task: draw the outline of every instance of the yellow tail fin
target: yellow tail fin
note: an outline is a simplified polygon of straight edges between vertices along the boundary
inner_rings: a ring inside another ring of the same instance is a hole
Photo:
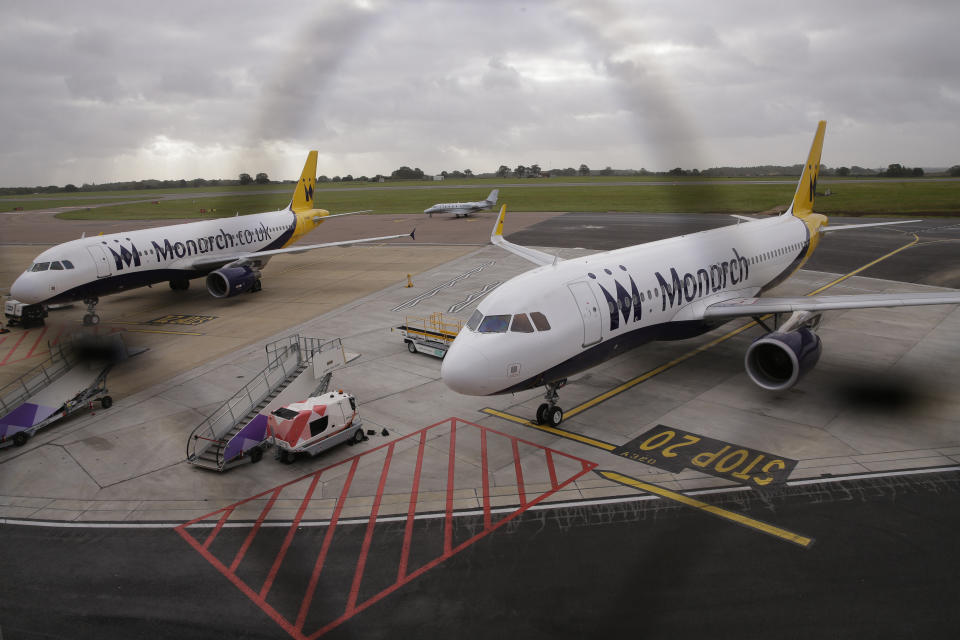
[[[313,209],[313,204],[316,176],[316,169],[318,152],[315,150],[309,152],[306,162],[299,180],[294,192],[290,207],[293,212],[304,212]]]
[[[826,121],[820,121],[809,154],[806,164],[803,169],[791,206],[787,213],[799,218],[805,218],[812,213],[817,181],[819,173],[821,153],[825,131]]]

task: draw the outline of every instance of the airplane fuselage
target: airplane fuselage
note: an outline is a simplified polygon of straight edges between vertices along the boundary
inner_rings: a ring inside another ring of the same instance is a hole
[[[650,341],[681,339],[697,336],[725,322],[703,320],[703,310],[711,304],[734,298],[753,297],[783,281],[803,265],[815,246],[818,237],[803,220],[790,216],[779,216],[586,256],[533,269],[504,283],[478,305],[477,311],[455,340],[444,359],[442,374],[447,385],[465,395],[492,395],[519,391],[557,382]],[[543,314],[539,327],[532,317],[533,313]]]
[[[308,230],[303,227],[310,224],[289,209],[271,212],[173,225],[83,238],[56,245],[38,255],[30,266],[11,286],[11,295],[18,300],[32,304],[66,302],[98,297],[150,284],[201,277],[218,267],[216,260],[222,255],[224,264],[239,252],[253,252],[277,249],[288,245]],[[204,266],[198,267],[195,263],[202,259]]]

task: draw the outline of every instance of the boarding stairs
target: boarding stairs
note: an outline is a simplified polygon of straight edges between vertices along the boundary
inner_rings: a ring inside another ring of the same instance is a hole
[[[27,400],[33,395],[65,374],[70,368],[76,364],[76,359],[69,348],[69,344],[65,341],[57,344],[48,344],[50,355],[47,359],[0,389],[0,415],[6,415]]]
[[[346,356],[339,338],[327,341],[296,335],[266,344],[268,365],[249,382],[192,431],[187,444],[187,461],[199,467],[221,472],[242,463],[258,461],[269,443],[259,435],[251,441],[244,433],[261,413],[295,382],[316,376],[317,384],[308,384],[313,395],[327,391],[332,375],[332,369],[346,362]]]

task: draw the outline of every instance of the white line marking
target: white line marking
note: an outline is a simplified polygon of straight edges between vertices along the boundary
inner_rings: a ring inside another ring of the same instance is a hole
[[[0,518],[0,525],[11,525],[62,528],[121,529],[173,529],[185,523],[122,523],[66,522]],[[791,487],[815,484],[829,484],[843,481],[953,472],[960,471],[960,466],[952,466],[838,476],[789,481],[784,485]],[[665,499],[657,495],[643,494],[635,496],[539,504],[528,508],[529,511],[550,510],[574,507],[594,506]],[[720,494],[752,490],[750,486],[744,485],[680,492],[688,496]],[[484,515],[481,508],[454,512],[454,517],[471,517]],[[377,517],[376,522],[383,523],[407,521],[405,515]],[[314,521],[300,521],[299,527],[324,527],[330,525],[328,520]],[[447,517],[444,512],[417,514],[415,520],[437,519]],[[260,527],[291,527],[293,521],[264,521]],[[255,521],[224,523],[223,528],[251,528]],[[193,524],[187,529],[211,529],[217,526],[217,520]],[[339,520],[337,524],[365,524],[369,522],[369,517]],[[519,507],[491,508],[491,515],[515,512]]]

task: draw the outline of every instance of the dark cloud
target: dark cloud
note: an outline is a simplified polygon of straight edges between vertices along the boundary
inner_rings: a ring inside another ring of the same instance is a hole
[[[747,2],[543,2],[528,7],[512,2],[364,2],[239,4],[225,1],[8,3],[0,29],[0,116],[0,185],[78,182],[149,177],[229,176],[256,166],[276,177],[295,177],[307,149],[320,148],[322,173],[376,174],[407,163],[431,171],[454,169],[493,170],[502,163],[668,168],[727,164],[794,163],[807,147],[816,119],[830,120],[825,163],[876,166],[888,163],[947,165],[958,163],[960,75],[955,72],[955,27],[960,21],[960,6],[953,2],[810,2],[793,5]]]

